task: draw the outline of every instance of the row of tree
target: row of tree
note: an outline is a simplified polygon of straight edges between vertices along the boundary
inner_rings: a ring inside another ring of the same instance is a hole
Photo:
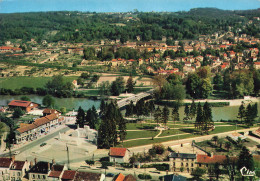
[[[88,125],[91,129],[96,129],[96,126],[97,128],[99,122],[98,121],[99,117],[96,109],[95,106],[94,106],[86,111],[83,110],[81,106],[80,106],[78,110],[78,113],[76,119],[76,124],[78,124],[81,129],[82,127],[83,129],[84,125]]]
[[[238,115],[239,120],[240,118],[241,123],[246,125],[248,126],[252,126],[254,124],[254,120],[258,117],[258,106],[256,102],[254,105],[248,104],[246,107],[244,102],[243,101],[239,108]]]
[[[199,130],[201,133],[206,132],[204,133],[208,133],[208,131],[214,128],[214,123],[212,119],[212,113],[211,106],[207,103],[209,102],[205,102],[205,103],[202,108],[200,103],[198,104],[197,109],[195,124],[195,128]]]

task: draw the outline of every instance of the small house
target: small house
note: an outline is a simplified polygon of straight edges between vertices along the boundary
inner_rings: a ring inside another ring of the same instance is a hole
[[[11,109],[18,108],[18,107],[27,112],[29,112],[34,109],[38,107],[39,105],[39,104],[29,101],[16,100],[12,100],[8,105],[9,109]]]
[[[110,162],[114,162],[121,163],[129,162],[129,155],[130,151],[128,149],[124,148],[115,147],[111,147],[109,153]]]

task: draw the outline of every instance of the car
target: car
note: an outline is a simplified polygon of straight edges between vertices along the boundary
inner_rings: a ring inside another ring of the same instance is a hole
[[[40,147],[42,147],[46,145],[48,143],[44,143],[40,144]]]
[[[109,177],[114,177],[115,174],[111,173],[107,173],[106,176]]]
[[[20,151],[16,151],[12,154],[17,155],[21,152]]]

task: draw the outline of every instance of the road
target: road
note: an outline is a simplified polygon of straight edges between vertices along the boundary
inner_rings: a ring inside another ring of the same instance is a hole
[[[12,152],[16,151],[20,151],[20,153],[26,151],[26,150],[31,148],[44,142],[50,139],[59,135],[59,131],[61,133],[63,133],[69,130],[70,129],[67,125],[66,127],[60,129],[54,132],[37,139],[37,140],[32,141],[32,142],[25,145],[20,148],[15,149],[11,150]],[[9,156],[9,152],[2,154],[0,154],[0,157],[5,157]]]

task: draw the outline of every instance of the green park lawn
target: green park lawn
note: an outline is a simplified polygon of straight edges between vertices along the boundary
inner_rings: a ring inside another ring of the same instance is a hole
[[[139,131],[143,130],[148,129],[153,129],[155,125],[146,124],[134,123],[127,123],[126,126],[126,130],[141,130]]]
[[[50,77],[10,77],[6,78],[0,78],[0,88],[13,89],[18,89],[23,87],[27,87],[38,88],[44,87],[44,85],[52,78]],[[77,77],[64,77],[65,81],[73,82],[72,81]]]
[[[151,130],[153,131],[144,130],[142,131],[127,131],[126,140],[140,138],[152,138],[152,137],[157,135],[159,132],[160,131]]]

